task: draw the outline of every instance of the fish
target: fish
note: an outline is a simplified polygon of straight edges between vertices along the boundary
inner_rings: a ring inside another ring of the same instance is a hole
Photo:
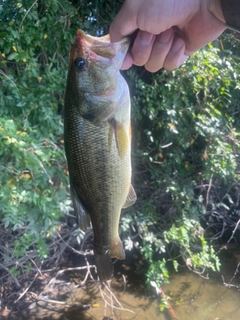
[[[130,40],[127,36],[118,42],[111,43],[109,35],[99,37],[95,37],[78,30],[75,41],[70,51],[68,72],[64,105],[64,138],[65,150],[68,166],[71,195],[75,212],[80,218],[80,229],[85,230],[92,224],[94,239],[94,254],[97,271],[100,281],[106,281],[112,278],[114,269],[110,258],[125,259],[125,252],[118,231],[121,210],[134,204],[137,198],[136,194],[131,183],[131,134],[130,111],[130,97],[128,85],[119,71],[129,46]]]

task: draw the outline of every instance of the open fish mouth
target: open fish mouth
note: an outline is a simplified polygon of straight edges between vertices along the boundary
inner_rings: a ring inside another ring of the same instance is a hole
[[[116,42],[110,42],[110,36],[108,35],[99,38],[86,34],[81,30],[79,29],[77,32],[75,43],[74,43],[70,52],[70,63],[76,59],[76,58],[83,57],[87,58],[88,61],[97,61],[99,57],[110,59],[114,58],[117,54],[119,60],[123,60],[124,57],[129,47],[130,42],[130,38],[126,37],[121,40],[122,41]]]

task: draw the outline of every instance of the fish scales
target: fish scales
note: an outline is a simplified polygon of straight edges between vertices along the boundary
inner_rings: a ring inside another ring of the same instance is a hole
[[[102,281],[108,280],[112,275],[113,270],[110,258],[125,259],[125,254],[118,233],[118,228],[121,209],[133,204],[136,200],[136,196],[131,184],[131,165],[130,152],[131,148],[130,111],[130,99],[127,85],[119,72],[120,67],[129,45],[129,40],[124,40],[119,43],[111,44],[107,38],[97,38],[85,35],[82,31],[78,31],[76,41],[70,53],[69,71],[65,96],[64,125],[64,133],[65,147],[69,170],[71,190],[75,210],[82,217],[81,226],[86,229],[88,215],[89,213],[94,233],[95,259],[99,276]]]

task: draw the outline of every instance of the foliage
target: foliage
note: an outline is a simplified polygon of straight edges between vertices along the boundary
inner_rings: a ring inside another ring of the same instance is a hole
[[[45,242],[53,236],[63,214],[68,212],[65,205],[69,201],[66,187],[68,183],[67,172],[62,139],[63,124],[58,109],[62,107],[67,65],[67,48],[69,48],[71,39],[69,30],[70,16],[74,14],[74,8],[66,2],[62,3],[51,1],[40,2],[24,1],[5,1],[0,12],[0,20],[5,29],[0,31],[0,59],[1,77],[0,108],[1,115],[0,124],[1,156],[0,160],[1,180],[1,189],[0,193],[1,207],[0,212],[5,228],[15,230],[20,234],[14,245],[14,251],[16,258],[22,256],[29,247],[36,248],[40,256],[46,257],[48,250]]]
[[[147,273],[148,283],[154,282],[159,285],[163,282],[168,281],[168,274],[164,251],[165,249],[171,257],[170,247],[175,253],[172,258],[176,269],[179,257],[184,260],[189,269],[202,275],[206,269],[219,270],[220,263],[212,246],[205,241],[203,230],[198,222],[203,219],[208,223],[214,219],[209,218],[216,208],[214,215],[222,216],[222,224],[218,222],[218,228],[222,229],[224,224],[229,224],[229,213],[238,206],[237,195],[239,188],[239,161],[240,133],[239,112],[240,84],[238,75],[240,70],[239,45],[228,35],[224,35],[221,39],[201,50],[188,60],[181,68],[171,72],[161,71],[153,75],[137,68],[130,70],[128,74],[132,97],[133,109],[132,116],[134,128],[136,135],[133,145],[134,151],[135,179],[140,199],[145,204],[141,214],[145,217],[152,216],[152,210],[148,210],[150,205],[155,208],[155,218],[151,221],[144,219],[144,229],[136,219],[135,223],[143,240],[140,249],[149,263],[149,268]],[[228,219],[223,220],[222,211],[228,207]],[[210,203],[212,210],[208,210]],[[161,252],[160,259],[157,253]],[[206,220],[207,211],[209,216]]]
[[[110,23],[122,3],[113,4],[109,1],[75,1],[71,3],[65,0],[55,1],[5,0],[0,3],[0,112],[0,139],[1,143],[0,160],[0,208],[1,224],[9,233],[11,240],[9,247],[9,252],[3,254],[2,258],[5,262],[14,257],[20,261],[22,257],[30,252],[36,251],[41,258],[46,258],[50,251],[50,244],[57,231],[64,227],[66,223],[64,216],[68,216],[72,210],[70,198],[68,191],[68,173],[63,146],[63,130],[62,113],[68,62],[68,54],[79,26],[87,32],[97,35],[106,32]],[[101,16],[104,11],[104,17]]]
[[[125,249],[130,251],[134,247],[139,249],[142,254],[147,261],[149,265],[146,275],[146,280],[148,285],[159,288],[165,283],[169,283],[169,274],[168,265],[171,260],[176,271],[178,270],[179,260],[183,260],[190,270],[203,276],[207,270],[219,271],[220,267],[220,262],[212,246],[207,243],[204,237],[204,231],[199,222],[193,219],[188,219],[185,215],[173,224],[169,230],[164,232],[156,212],[152,211],[150,215],[145,214],[150,211],[144,208],[143,212],[139,211],[126,215],[122,219],[122,223],[121,227],[127,239],[125,241]],[[129,223],[133,226],[130,230],[137,230],[129,233]]]

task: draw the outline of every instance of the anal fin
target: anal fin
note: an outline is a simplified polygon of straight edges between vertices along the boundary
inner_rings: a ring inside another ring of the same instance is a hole
[[[132,185],[130,185],[129,192],[127,198],[123,207],[124,208],[126,208],[132,205],[136,202],[137,198],[135,191]]]

